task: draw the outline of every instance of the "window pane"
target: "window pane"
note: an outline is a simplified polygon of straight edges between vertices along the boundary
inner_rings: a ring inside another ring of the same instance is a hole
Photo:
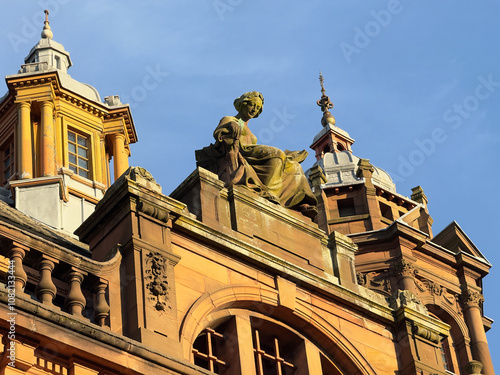
[[[8,168],[9,166],[10,168],[10,158],[6,158],[4,161],[4,169]]]
[[[72,132],[68,131],[68,140],[72,142],[75,142],[76,140],[76,134]]]
[[[69,169],[76,173],[77,169],[76,166],[72,165],[71,166],[70,164]]]
[[[69,152],[76,153],[76,146],[74,144],[70,143],[69,142],[68,147]]]
[[[85,137],[79,136],[77,137],[78,142],[77,143],[82,146],[87,147],[87,139]]]
[[[76,156],[73,154],[69,154],[69,162],[73,164],[76,164]]]
[[[79,147],[78,148],[78,155],[82,157],[87,158],[87,150],[83,148]]]
[[[82,159],[79,158],[78,161],[78,167],[86,169],[88,169],[88,162],[86,160]]]
[[[79,175],[83,177],[88,178],[88,172],[84,170],[82,170],[80,169],[78,173]]]

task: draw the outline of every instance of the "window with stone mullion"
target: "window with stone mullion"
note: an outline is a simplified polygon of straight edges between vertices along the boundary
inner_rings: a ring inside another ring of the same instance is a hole
[[[193,346],[193,352],[195,363],[196,364],[209,370],[217,374],[220,374],[220,366],[226,366],[226,362],[221,359],[217,356],[218,348],[221,345],[217,341],[225,339],[223,335],[210,328],[206,328],[198,337]]]
[[[254,332],[254,350],[256,358],[257,375],[284,375],[288,374],[288,370],[293,370],[295,366],[280,356],[280,347],[278,338],[274,336],[272,345],[265,345],[261,344],[261,338],[257,328]]]

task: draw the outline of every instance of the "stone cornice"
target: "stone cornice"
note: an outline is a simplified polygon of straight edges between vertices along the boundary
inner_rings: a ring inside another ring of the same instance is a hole
[[[293,264],[260,249],[258,247],[237,239],[229,235],[209,227],[190,216],[180,215],[173,221],[172,232],[187,235],[191,238],[197,238],[237,257],[271,270],[276,274],[286,275],[286,279],[299,283],[306,289],[312,289],[328,298],[341,300],[354,308],[363,310],[370,315],[387,322],[392,320],[392,309],[388,307],[387,303],[383,297],[363,287],[358,287],[366,292],[357,293],[343,287],[337,283],[336,279],[332,274],[327,278],[318,276]],[[175,244],[175,236],[172,240]]]
[[[133,143],[137,142],[137,135],[133,121],[129,105],[127,104],[111,108],[100,102],[87,99],[80,95],[64,87],[59,76],[59,72],[55,71],[50,71],[46,72],[36,72],[32,74],[11,75],[6,77],[7,84],[10,91],[23,87],[28,87],[50,83],[52,87],[53,96],[52,99],[59,98],[67,102],[77,106],[89,113],[98,117],[102,118],[106,121],[118,117],[123,118],[129,141],[129,143]]]

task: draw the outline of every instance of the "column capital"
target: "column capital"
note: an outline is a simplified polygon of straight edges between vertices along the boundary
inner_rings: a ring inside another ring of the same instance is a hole
[[[464,307],[479,307],[482,302],[484,302],[484,296],[479,292],[469,288],[465,288],[467,289],[464,289],[460,297],[460,299]]]
[[[419,272],[417,271],[419,270],[417,265],[405,259],[401,258],[400,260],[392,265],[391,264],[392,273],[397,277],[415,277],[415,274]]]
[[[51,101],[42,101],[40,104],[41,107],[50,106],[53,110],[55,107],[55,106],[53,102]]]
[[[112,139],[122,138],[124,140],[126,139],[125,134],[121,132],[117,132],[115,133],[111,133],[111,136],[114,138]]]
[[[25,107],[30,108],[31,106],[31,102],[25,101],[15,101],[15,103],[17,103],[19,107]]]

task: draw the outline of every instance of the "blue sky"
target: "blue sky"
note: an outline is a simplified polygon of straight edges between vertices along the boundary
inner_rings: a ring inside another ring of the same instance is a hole
[[[118,95],[131,104],[139,142],[132,146],[131,165],[139,165],[149,170],[168,194],[195,169],[194,150],[211,143],[213,130],[221,117],[235,113],[231,101],[246,91],[260,90],[265,98],[264,113],[250,125],[261,142],[285,149],[308,149],[314,136],[321,130],[321,112],[315,101],[321,97],[318,74],[323,72],[327,92],[335,106],[332,111],[338,124],[356,140],[353,152],[392,174],[400,194],[410,196],[412,187],[422,185],[427,196],[436,234],[454,219],[495,267],[484,281],[486,315],[500,321],[498,293],[500,257],[495,238],[500,207],[497,192],[500,180],[496,162],[499,156],[500,138],[498,123],[500,116],[500,55],[498,46],[500,3],[492,0],[473,2],[444,0],[438,1],[392,0],[388,1],[252,0],[114,1],[27,0],[20,2],[4,1],[0,31],[0,70],[3,75],[16,73],[30,49],[39,40],[43,19],[43,9],[48,8],[55,41],[61,42],[70,53],[74,65],[68,72],[74,78],[97,88],[101,96]],[[500,351],[498,322],[488,334],[491,353]],[[311,155],[303,164],[306,170],[314,161]],[[495,367],[500,370],[500,359],[494,358]]]

